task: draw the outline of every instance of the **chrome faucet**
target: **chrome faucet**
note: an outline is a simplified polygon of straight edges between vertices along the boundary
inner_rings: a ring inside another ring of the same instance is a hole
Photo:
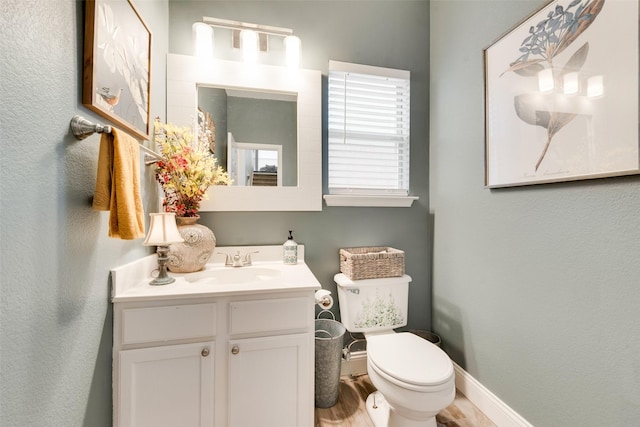
[[[240,251],[236,251],[236,254],[232,256],[226,253],[220,252],[217,253],[225,255],[225,266],[232,267],[236,267],[251,266],[252,264],[251,254],[260,252],[256,251],[246,253],[243,259],[241,256]]]

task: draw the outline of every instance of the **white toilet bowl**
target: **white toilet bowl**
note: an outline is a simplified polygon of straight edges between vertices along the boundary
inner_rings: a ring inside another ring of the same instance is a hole
[[[430,342],[410,333],[391,333],[367,336],[367,365],[369,378],[378,391],[367,398],[367,410],[376,427],[437,427],[435,415],[452,403],[455,397],[455,376],[451,360],[442,350]]]
[[[370,395],[367,400],[367,411],[376,427],[437,427],[435,415],[452,403],[455,397],[455,376],[451,360],[441,349],[425,339],[411,333],[396,333],[392,330],[407,325],[408,289],[411,277],[407,275],[396,277],[356,280],[351,280],[341,272],[334,276],[338,289],[341,319],[348,331],[364,333],[367,341],[367,365],[369,378],[378,391]]]

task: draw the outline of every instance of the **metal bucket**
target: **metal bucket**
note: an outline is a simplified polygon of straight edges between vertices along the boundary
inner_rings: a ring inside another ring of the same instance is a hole
[[[338,398],[343,344],[344,336],[346,329],[341,323],[334,320],[326,319],[315,319],[315,406],[322,408],[328,408],[334,406],[337,402]]]

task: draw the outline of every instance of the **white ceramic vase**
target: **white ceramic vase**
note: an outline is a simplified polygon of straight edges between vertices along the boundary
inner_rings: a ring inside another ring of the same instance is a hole
[[[168,261],[168,268],[171,272],[178,273],[188,273],[202,270],[215,250],[216,242],[215,236],[211,229],[203,225],[197,223],[199,216],[192,217],[178,217],[178,230],[185,242],[179,243],[171,244],[169,248]]]

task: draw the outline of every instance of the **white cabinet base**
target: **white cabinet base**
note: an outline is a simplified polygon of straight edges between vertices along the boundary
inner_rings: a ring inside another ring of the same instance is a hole
[[[188,344],[146,348],[120,351],[119,356],[119,421],[118,425],[122,427],[141,427],[145,426],[162,427],[208,427],[213,425],[214,413],[214,342]]]
[[[114,307],[114,427],[312,427],[314,400],[314,295],[312,290],[290,292],[260,293],[239,296],[115,302]]]
[[[309,420],[312,416],[309,405],[299,405],[300,399],[309,399],[308,391],[312,385],[308,373],[308,360],[313,354],[306,334],[297,334],[279,336],[233,340],[229,341],[230,354],[229,359],[229,426],[294,427],[309,425]]]

